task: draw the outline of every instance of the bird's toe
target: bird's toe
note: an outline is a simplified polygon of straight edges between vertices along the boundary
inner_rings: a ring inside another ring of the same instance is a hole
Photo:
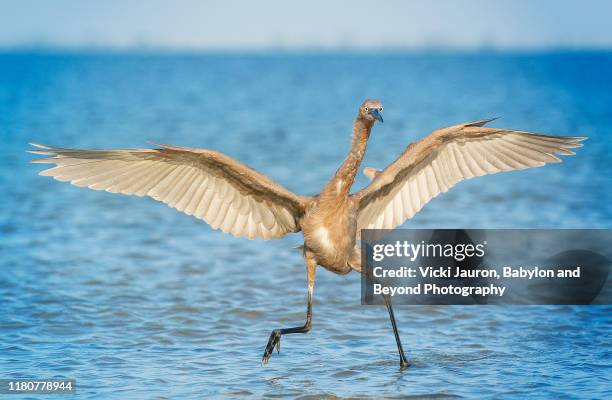
[[[267,344],[262,358],[261,365],[266,365],[273,352],[273,351],[276,346],[277,352],[280,352],[280,347],[281,333],[279,329],[275,329],[271,334],[269,340]]]

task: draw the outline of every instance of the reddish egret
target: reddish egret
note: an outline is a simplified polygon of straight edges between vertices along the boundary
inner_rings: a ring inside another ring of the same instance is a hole
[[[409,219],[433,198],[463,180],[492,173],[536,167],[561,161],[556,155],[572,155],[570,148],[580,147],[583,137],[548,136],[506,129],[483,127],[490,119],[461,124],[437,130],[407,148],[395,161],[382,171],[368,168],[365,172],[373,181],[362,190],[350,195],[350,190],[364,155],[371,130],[376,121],[382,122],[382,104],[376,100],[367,100],[361,104],[354,122],[351,147],[347,157],[318,196],[303,196],[294,194],[257,171],[221,153],[212,150],[162,145],[154,149],[116,150],[86,150],[62,148],[33,144],[37,149],[31,153],[49,156],[32,162],[56,164],[40,174],[83,187],[115,193],[151,197],[187,214],[205,221],[213,227],[235,236],[266,239],[279,238],[291,232],[303,232],[303,251],[307,273],[307,303],[306,322],[301,326],[273,330],[263,354],[262,365],[268,361],[274,349],[280,350],[281,335],[309,332],[312,320],[312,297],[317,265],[342,276],[353,270],[361,272],[359,245],[360,230],[365,228],[392,229]],[[393,328],[402,369],[408,365],[401,343],[390,300],[386,295],[385,302]]]

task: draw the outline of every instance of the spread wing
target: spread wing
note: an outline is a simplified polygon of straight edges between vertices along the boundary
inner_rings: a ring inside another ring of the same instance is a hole
[[[300,231],[299,222],[304,213],[307,198],[294,194],[255,170],[221,153],[210,150],[162,145],[155,149],[117,150],[86,150],[61,148],[32,144],[39,149],[30,152],[51,157],[31,161],[35,163],[51,163],[57,166],[40,172],[44,176],[51,176],[57,180],[69,182],[76,186],[116,193],[151,197],[187,214],[205,221],[213,227],[236,236],[267,239],[281,237],[290,232]]]
[[[504,129],[483,127],[489,120],[482,120],[437,130],[418,142],[408,146],[404,153],[382,172],[369,167],[364,173],[373,180],[368,186],[353,196],[358,212],[358,233],[362,229],[391,229],[400,225],[415,214],[427,203],[441,192],[445,192],[461,181],[488,174],[543,166],[547,163],[556,163],[562,161],[555,155],[571,155],[576,154],[569,149],[583,146],[579,142],[587,138],[578,137],[551,136]]]

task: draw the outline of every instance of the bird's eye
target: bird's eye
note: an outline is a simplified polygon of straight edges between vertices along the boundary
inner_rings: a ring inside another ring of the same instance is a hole
[[[368,112],[368,107],[365,107],[364,110],[366,112]]]

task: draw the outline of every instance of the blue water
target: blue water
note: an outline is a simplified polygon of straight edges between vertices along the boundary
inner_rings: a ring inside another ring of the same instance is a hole
[[[385,123],[374,130],[364,165],[383,168],[410,142],[441,126],[493,116],[503,117],[493,126],[590,137],[585,147],[559,165],[474,179],[433,200],[404,227],[495,228],[612,228],[612,79],[612,53],[575,53],[538,54],[270,55],[0,54],[0,378],[76,378],[79,398],[196,398],[222,396],[241,397],[377,397],[612,398],[611,307],[483,306],[396,307],[396,318],[412,368],[400,373],[391,328],[384,308],[360,305],[360,278],[356,273],[341,277],[319,270],[314,297],[314,325],[310,334],[284,336],[281,349],[264,368],[258,364],[271,329],[303,323],[306,295],[304,260],[290,247],[301,243],[299,235],[272,242],[237,240],[154,201],[79,189],[36,175],[42,166],[28,164],[27,141],[87,148],[146,147],[146,140],[218,149],[258,169],[300,194],[317,193],[336,168],[348,149],[352,119],[360,102],[367,97],[380,98],[385,105]],[[356,187],[367,183],[361,174]]]

